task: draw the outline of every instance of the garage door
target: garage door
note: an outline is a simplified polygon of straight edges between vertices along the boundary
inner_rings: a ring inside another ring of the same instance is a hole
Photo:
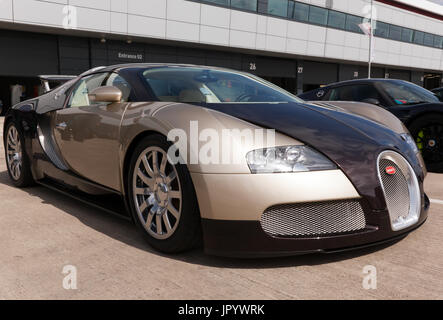
[[[5,30],[0,30],[0,41],[1,45],[0,56],[0,75],[7,76],[33,76],[41,74],[58,74],[58,60],[57,37],[52,35],[38,34],[29,33]]]

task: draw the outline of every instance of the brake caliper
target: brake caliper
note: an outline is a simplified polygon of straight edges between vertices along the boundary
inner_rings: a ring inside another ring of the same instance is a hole
[[[418,149],[421,151],[422,151],[424,146],[423,143],[424,133],[422,129],[418,134],[417,141],[416,139]]]

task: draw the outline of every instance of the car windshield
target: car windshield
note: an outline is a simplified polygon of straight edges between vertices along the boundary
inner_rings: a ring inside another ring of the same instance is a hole
[[[246,73],[197,67],[159,67],[146,69],[142,72],[143,78],[148,86],[153,92],[159,101],[194,103],[214,103],[218,104],[223,103],[276,103],[303,102],[303,101],[286,91],[258,77]]]
[[[392,99],[397,105],[409,105],[421,103],[434,103],[439,102],[438,98],[431,92],[423,88],[411,83],[407,82],[381,82],[380,84],[386,92]]]

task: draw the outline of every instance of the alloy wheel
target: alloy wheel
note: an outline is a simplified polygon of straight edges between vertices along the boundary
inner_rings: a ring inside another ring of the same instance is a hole
[[[145,149],[139,156],[136,163],[133,176],[133,197],[138,217],[145,229],[152,237],[162,240],[169,238],[173,235],[179,223],[182,209],[182,192],[178,174],[176,168],[168,160],[167,154],[162,148],[152,146]]]
[[[22,167],[23,163],[22,162],[22,149],[18,131],[13,124],[8,130],[7,134],[6,143],[6,152],[8,168],[11,175],[14,180],[19,180],[21,175]]]
[[[416,141],[418,147],[422,153],[423,157],[427,163],[439,163],[443,162],[443,126],[439,124],[430,124],[419,131],[417,136]]]

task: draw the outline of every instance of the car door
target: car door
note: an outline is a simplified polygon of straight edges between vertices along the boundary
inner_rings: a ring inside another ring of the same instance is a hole
[[[131,90],[126,81],[116,74],[100,73],[84,77],[74,86],[64,108],[56,111],[55,119],[54,136],[62,156],[72,171],[85,178],[102,185],[116,190],[120,189],[119,174],[119,132],[121,120],[127,104]],[[123,92],[123,98],[121,103],[95,103],[90,101],[88,94],[93,90],[101,86],[114,84],[115,82]]]

